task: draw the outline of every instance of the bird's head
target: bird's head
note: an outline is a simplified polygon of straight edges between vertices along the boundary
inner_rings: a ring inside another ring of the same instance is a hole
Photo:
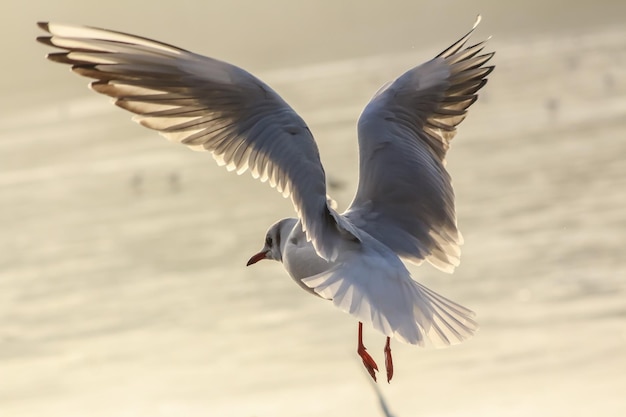
[[[282,255],[285,244],[290,234],[297,222],[297,219],[291,218],[287,218],[279,221],[272,225],[267,231],[265,239],[265,243],[261,251],[252,256],[247,263],[247,266],[254,264],[261,260],[265,259],[274,260],[282,262]]]

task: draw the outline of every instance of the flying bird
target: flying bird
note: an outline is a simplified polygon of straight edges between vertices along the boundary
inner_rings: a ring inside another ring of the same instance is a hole
[[[118,106],[135,114],[135,121],[195,150],[208,151],[219,164],[240,175],[246,171],[291,198],[297,217],[280,220],[268,229],[262,250],[250,258],[248,266],[264,259],[279,261],[297,284],[308,292],[328,300],[358,320],[357,353],[374,381],[379,367],[363,345],[362,330],[364,322],[386,336],[384,351],[387,382],[394,376],[390,338],[421,347],[427,342],[437,347],[456,344],[470,337],[478,328],[473,312],[414,281],[404,262],[420,264],[426,261],[444,272],[452,272],[459,263],[462,238],[457,228],[453,187],[444,163],[450,142],[494,67],[486,65],[495,53],[482,53],[486,41],[465,46],[480,20],[480,15],[471,30],[434,58],[409,70],[381,88],[366,106],[358,121],[359,181],[354,199],[346,211],[338,214],[327,197],[327,182],[315,140],[303,119],[268,85],[238,66],[150,39],[105,29],[45,22],[37,23],[48,35],[36,38],[41,43],[63,50],[47,54],[49,60],[70,65],[73,72],[94,79],[89,86],[96,92],[110,96]]]

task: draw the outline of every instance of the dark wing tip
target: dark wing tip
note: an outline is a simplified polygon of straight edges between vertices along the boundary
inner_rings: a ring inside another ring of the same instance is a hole
[[[464,46],[471,36],[479,24],[482,19],[481,15],[478,15],[472,29],[467,32],[463,37],[451,45],[434,58],[446,58],[458,52]]]
[[[482,74],[482,78],[487,79],[486,77],[495,69],[495,65],[491,65],[489,66],[483,67],[486,71]]]
[[[55,47],[55,46],[52,42],[52,37],[50,36],[38,36],[36,39],[36,41],[43,44],[48,46]]]
[[[68,53],[66,52],[58,52],[54,53],[50,53],[46,55],[46,58],[50,60],[51,61],[59,63],[69,64],[71,65],[75,63],[75,62],[67,57]]]
[[[50,33],[49,24],[49,22],[39,21],[38,23],[37,21],[37,26],[43,30],[49,33]]]

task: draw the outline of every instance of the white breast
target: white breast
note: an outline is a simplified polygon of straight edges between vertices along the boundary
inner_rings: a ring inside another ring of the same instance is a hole
[[[313,290],[304,284],[301,280],[323,272],[331,268],[333,265],[317,255],[316,251],[310,241],[307,241],[306,237],[299,226],[294,228],[284,247],[282,257],[283,264],[285,268],[294,281],[303,289],[312,294],[317,295]]]

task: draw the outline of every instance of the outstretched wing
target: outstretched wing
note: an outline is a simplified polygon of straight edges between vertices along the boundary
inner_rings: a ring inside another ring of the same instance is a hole
[[[47,23],[39,23],[40,27],[52,35],[37,38],[39,42],[65,50],[47,55],[50,60],[71,65],[74,72],[95,79],[89,86],[95,91],[113,97],[116,105],[136,114],[134,119],[144,126],[158,131],[168,139],[184,144],[193,149],[210,152],[218,163],[240,174],[249,170],[252,176],[277,188],[285,197],[290,196],[309,238],[320,255],[329,261],[336,258],[340,229],[334,212],[327,206],[325,177],[317,146],[306,124],[288,104],[268,86],[241,68],[166,44],[128,34],[95,28]]]
[[[477,99],[477,93],[487,82],[486,77],[495,67],[485,65],[495,53],[481,54],[485,41],[465,48],[466,43],[479,22],[479,18],[471,31],[433,59],[407,72],[376,94],[362,113],[358,125],[360,160],[360,174],[358,190],[350,207],[344,214],[353,224],[364,230],[403,257],[419,264],[425,259],[441,270],[451,272],[459,263],[461,236],[457,229],[453,190],[450,177],[444,166],[446,153],[459,125],[465,117],[467,110]]]

